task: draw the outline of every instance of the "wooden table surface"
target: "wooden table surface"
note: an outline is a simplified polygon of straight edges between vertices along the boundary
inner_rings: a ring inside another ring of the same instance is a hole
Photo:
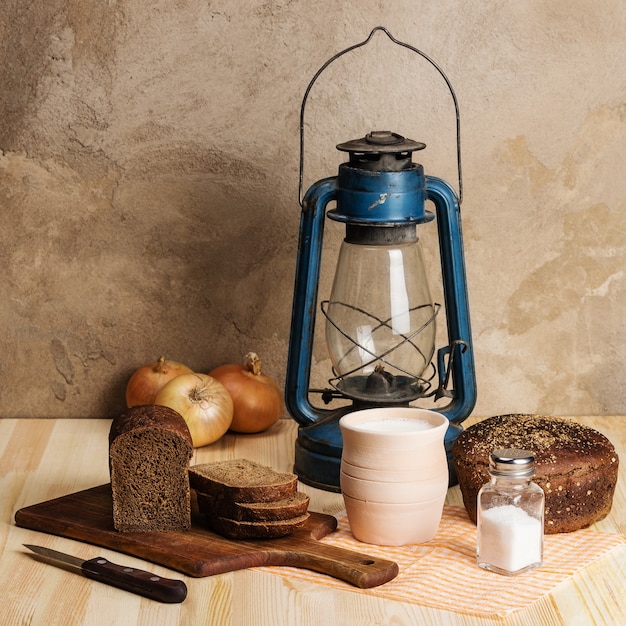
[[[13,521],[16,509],[108,482],[108,420],[82,419],[0,419],[0,622],[1,626],[144,625],[191,625],[345,626],[481,624],[557,625],[626,624],[626,547],[621,547],[591,565],[528,608],[503,617],[462,614],[377,598],[367,594],[334,589],[313,583],[299,583],[288,578],[253,569],[199,579],[187,577],[157,565],[102,548],[17,527]],[[101,555],[122,564],[142,568],[164,576],[184,579],[188,587],[188,597],[182,604],[168,605],[151,601],[37,561],[26,553],[23,542],[48,546],[86,559]],[[227,435],[217,443],[196,451],[193,463],[229,458],[244,457],[291,472],[297,426],[291,419],[283,419],[268,432],[257,435]],[[613,507],[608,517],[594,525],[595,530],[626,535],[626,416],[578,417],[574,419],[603,432],[615,446],[622,462]],[[311,497],[311,509],[332,514],[343,509],[341,496],[300,485]],[[463,504],[458,487],[450,488],[447,503]]]

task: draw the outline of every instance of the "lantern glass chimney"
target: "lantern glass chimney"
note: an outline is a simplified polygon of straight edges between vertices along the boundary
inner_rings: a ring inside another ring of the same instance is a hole
[[[434,352],[436,327],[435,323],[436,307],[430,294],[421,246],[416,234],[416,224],[379,226],[347,224],[345,238],[341,246],[333,285],[329,301],[324,303],[326,319],[326,340],[335,374],[338,378],[337,387],[348,397],[376,402],[394,400],[407,402],[419,395],[422,375],[431,362]],[[382,373],[385,378],[382,382],[375,377]]]

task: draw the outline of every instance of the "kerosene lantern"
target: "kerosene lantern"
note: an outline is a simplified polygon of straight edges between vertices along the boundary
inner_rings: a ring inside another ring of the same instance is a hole
[[[442,179],[426,175],[422,166],[413,161],[413,154],[426,146],[387,130],[367,132],[364,137],[338,144],[337,149],[348,154],[348,160],[339,166],[338,175],[315,182],[301,199],[302,208],[285,393],[287,409],[299,424],[294,469],[302,482],[325,490],[338,491],[342,442],[338,421],[342,415],[357,409],[386,406],[405,406],[429,398],[433,409],[445,415],[450,423],[445,441],[448,455],[477,399],[460,215],[460,202],[452,186]],[[437,348],[436,324],[440,305],[432,300],[418,232],[421,225],[436,218],[448,344]],[[345,224],[345,236],[340,249],[330,296],[318,303],[318,297],[325,219]],[[325,336],[333,370],[328,389],[309,389],[317,307],[325,317]],[[457,109],[457,152],[461,188],[460,147],[458,131],[458,104],[450,83],[435,63],[420,51],[393,38],[384,27],[376,27],[365,41],[347,49],[327,61],[310,83],[302,103],[300,181],[302,190],[304,110],[310,89],[323,70],[341,55],[367,43],[378,29],[384,32],[393,42],[415,51],[435,66],[446,81]],[[310,398],[317,393],[325,406],[317,406]],[[426,210],[426,200],[434,203],[435,213]],[[336,207],[327,211],[327,206],[334,201]],[[456,480],[452,468],[449,482]]]

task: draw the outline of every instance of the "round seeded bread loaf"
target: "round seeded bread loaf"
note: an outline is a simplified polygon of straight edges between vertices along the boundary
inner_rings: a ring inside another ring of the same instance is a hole
[[[604,518],[610,511],[618,473],[618,457],[613,446],[605,436],[593,429],[567,419],[535,415],[513,414],[492,417],[469,427],[458,438],[451,451],[465,507],[471,520],[476,523],[477,494],[480,488],[490,480],[488,469],[490,452],[498,448],[519,448],[531,451],[535,457],[535,481],[545,492],[545,534],[576,531]]]

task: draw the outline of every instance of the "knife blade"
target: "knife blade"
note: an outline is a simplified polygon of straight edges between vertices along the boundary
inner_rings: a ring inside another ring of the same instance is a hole
[[[184,581],[165,578],[137,568],[122,566],[111,562],[100,556],[88,560],[84,560],[46,547],[28,544],[23,545],[47,562],[80,574],[88,578],[164,603],[181,603],[187,595],[187,588]]]

